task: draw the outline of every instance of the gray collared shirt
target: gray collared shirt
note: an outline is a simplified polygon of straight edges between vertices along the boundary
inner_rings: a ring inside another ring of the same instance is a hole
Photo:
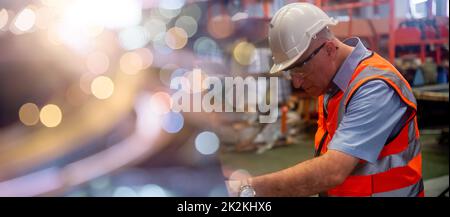
[[[328,149],[340,151],[369,162],[375,163],[387,139],[403,125],[402,121],[407,108],[406,104],[402,102],[400,98],[392,88],[382,80],[372,80],[362,85],[355,93],[348,105],[346,112],[333,137],[328,145]],[[344,43],[355,48],[350,55],[345,60],[333,79],[333,83],[332,87],[324,96],[324,100],[325,106],[328,101],[337,91],[341,91],[345,92],[353,73],[360,62],[365,58],[371,55],[372,51],[368,50],[363,44],[359,38],[351,38],[344,41]]]

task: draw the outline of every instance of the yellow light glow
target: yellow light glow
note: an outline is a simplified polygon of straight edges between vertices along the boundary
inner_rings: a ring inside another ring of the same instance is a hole
[[[23,32],[30,30],[34,25],[36,20],[36,13],[30,8],[26,8],[20,12],[17,16],[14,24],[17,29]]]
[[[122,71],[128,74],[135,74],[139,72],[139,71],[143,69],[144,64],[142,60],[140,55],[135,52],[128,52],[124,54],[123,54],[121,58],[120,59],[120,67]]]
[[[39,120],[39,109],[36,104],[32,103],[27,103],[23,105],[22,105],[20,109],[19,110],[19,118],[22,123],[27,126],[31,126],[37,124]]]
[[[62,118],[62,113],[60,109],[57,105],[52,104],[48,104],[41,109],[40,114],[40,119],[42,123],[43,124],[48,127],[54,127],[58,126],[61,122]]]
[[[247,65],[251,64],[252,60],[253,54],[255,51],[255,47],[253,44],[243,41],[241,42],[240,42],[234,47],[233,52],[233,56],[236,61],[240,64],[243,65]]]
[[[4,26],[5,27],[8,22],[8,17],[9,19],[8,13],[6,9],[1,9],[0,12],[0,28],[1,30]]]
[[[110,97],[113,94],[114,90],[114,84],[112,80],[108,77],[104,76],[99,76],[94,79],[91,84],[91,91],[93,95],[99,99],[106,99]]]

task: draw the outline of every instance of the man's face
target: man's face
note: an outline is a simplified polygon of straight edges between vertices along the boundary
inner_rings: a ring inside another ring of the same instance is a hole
[[[295,88],[301,88],[308,94],[312,96],[318,96],[322,94],[327,90],[337,68],[335,66],[335,56],[336,52],[334,43],[331,41],[327,41],[317,46],[312,49],[308,49],[306,53],[307,55],[302,56],[297,63],[289,70],[291,75],[293,84]]]

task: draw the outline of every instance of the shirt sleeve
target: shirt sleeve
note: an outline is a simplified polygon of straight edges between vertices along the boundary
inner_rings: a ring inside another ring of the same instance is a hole
[[[337,150],[369,162],[375,163],[384,145],[392,131],[399,123],[407,109],[406,105],[400,98],[396,92],[387,84],[383,81],[379,80],[374,80],[366,83],[357,90],[347,106],[347,110],[333,137],[328,146],[328,149]]]

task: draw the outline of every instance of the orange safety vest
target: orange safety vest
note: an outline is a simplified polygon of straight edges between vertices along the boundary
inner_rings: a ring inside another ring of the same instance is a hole
[[[352,172],[343,183],[327,191],[327,196],[379,196],[383,197],[390,196],[424,196],[422,174],[421,146],[419,142],[419,134],[416,116],[417,107],[415,98],[408,83],[400,73],[386,60],[374,52],[373,55],[361,61],[355,70],[345,92],[340,91],[329,99],[327,106],[327,114],[324,113],[324,95],[318,97],[318,129],[315,136],[315,142],[316,156],[326,153],[328,144],[331,140],[341,120],[345,113],[347,105],[358,88],[367,82],[373,80],[382,80],[388,84],[399,95],[401,99],[408,107],[407,112],[408,118],[398,134],[387,140],[377,160],[374,164],[361,160]]]

